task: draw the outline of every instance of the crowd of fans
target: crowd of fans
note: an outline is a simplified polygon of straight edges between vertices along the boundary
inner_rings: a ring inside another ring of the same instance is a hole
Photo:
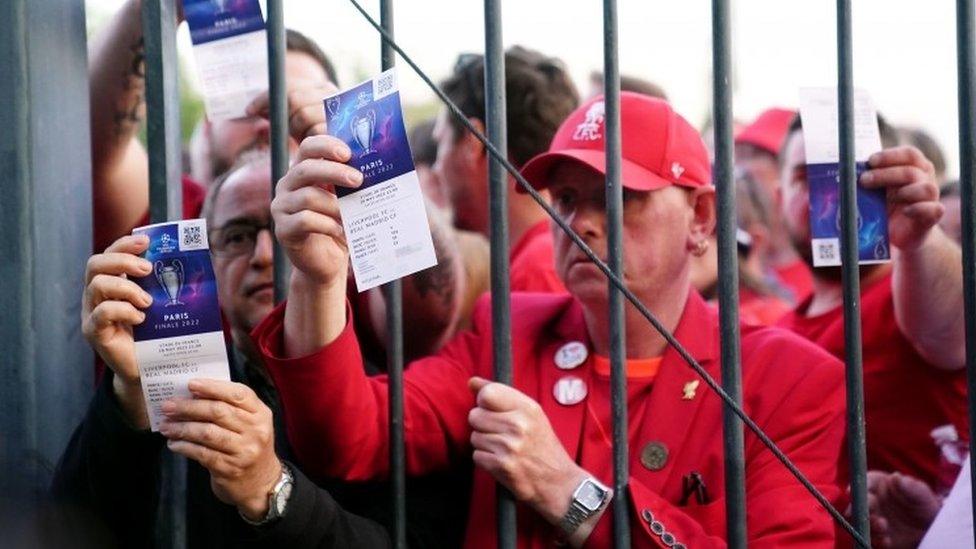
[[[131,331],[152,299],[128,278],[148,274],[147,240],[130,232],[148,220],[148,158],[137,136],[143,115],[144,79],[139,1],[130,0],[92,42],[90,69],[95,251],[87,264],[81,329],[99,357],[96,395],[59,462],[51,492],[81,514],[100,541],[124,547],[152,546],[158,522],[164,447],[187,457],[187,537],[190,547],[386,547],[390,540],[385,301],[381,291],[355,292],[334,187],[356,187],[363,180],[343,142],[327,134],[322,99],[340,86],[333,62],[308,38],[289,30],[285,63],[292,167],[280,181],[271,181],[267,94],[255,99],[243,120],[199,122],[190,141],[183,180],[184,218],[206,217],[233,381],[192,381],[193,399],[170,401],[160,433],[150,433]],[[491,383],[492,329],[489,290],[488,151],[444,108],[434,119],[413,126],[410,136],[439,264],[404,279],[405,404],[408,543],[414,547],[494,547],[496,485],[507,487],[517,501],[519,547],[611,545],[613,506],[627,506],[634,547],[720,547],[726,544],[721,402],[632,305],[624,313],[630,464],[628,494],[613,493],[607,280],[601,272],[509,177],[508,221],[514,385]],[[860,268],[868,476],[873,540],[878,547],[918,547],[968,458],[958,182],[945,181],[945,162],[936,142],[919,128],[895,128],[879,117],[884,149],[870,157],[860,185],[887,191],[892,261]],[[845,420],[843,299],[839,268],[812,268],[803,129],[796,111],[775,107],[736,128],[734,147],[739,263],[743,408],[825,496],[843,511],[849,505]],[[715,195],[708,150],[700,132],[672,108],[661,85],[624,76],[621,86],[624,282],[713,377],[720,378]],[[561,60],[518,45],[505,52],[508,158],[601,259],[607,260],[603,77],[597,73],[582,98]],[[745,433],[745,465],[749,544],[758,547],[824,547],[851,544],[829,515],[750,432]],[[484,58],[463,54],[441,87],[477,129],[485,129]],[[272,244],[276,237],[290,261],[287,301],[274,304]]]

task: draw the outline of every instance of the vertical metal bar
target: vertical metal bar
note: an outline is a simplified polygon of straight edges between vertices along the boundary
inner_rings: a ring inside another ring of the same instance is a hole
[[[622,279],[623,270],[621,160],[620,86],[617,46],[618,38],[617,6],[615,0],[604,0],[603,8],[604,28],[605,121],[606,185],[606,208],[608,239],[608,264],[614,274]],[[629,499],[628,487],[629,469],[628,421],[627,410],[627,384],[625,366],[625,327],[623,295],[613,284],[609,282],[609,334],[610,338],[612,431],[614,475],[613,482],[614,493],[613,518],[614,546],[619,549],[630,548]]]
[[[850,467],[853,525],[866,541],[870,539],[869,518],[867,502],[865,432],[863,393],[862,347],[861,343],[859,257],[857,221],[858,213],[854,137],[852,26],[850,0],[837,0],[838,82],[839,135],[841,200],[841,243],[844,314],[847,407],[847,431]]]
[[[399,279],[382,286],[386,306],[389,395],[390,457],[391,500],[393,523],[392,539],[394,547],[401,549],[406,548],[406,507],[405,454],[403,408],[404,401],[403,388],[403,372],[404,366],[402,308],[402,285]],[[392,40],[394,33],[394,16],[392,0],[380,0],[380,15],[381,25],[388,33]],[[395,53],[389,43],[380,39],[382,70],[386,70],[395,66]]]
[[[511,348],[509,255],[508,213],[507,208],[508,176],[502,164],[492,157],[489,166],[488,183],[489,189],[492,317],[493,351],[493,368],[495,380],[509,385],[513,383]],[[501,0],[484,0],[485,37],[485,89],[487,137],[501,151],[507,151],[507,115],[505,85],[505,64],[502,34]],[[517,539],[516,509],[514,495],[498,482],[496,489],[497,544],[499,548],[515,548]]]
[[[149,153],[150,203],[150,221],[154,223],[182,219],[181,152],[178,75],[178,59],[176,49],[177,0],[149,0],[143,3],[142,14],[145,48],[147,121],[147,148]]]
[[[270,138],[272,171],[271,192],[273,198],[277,181],[285,175],[289,164],[288,141],[289,137],[285,71],[286,36],[284,24],[283,5],[282,0],[267,0],[267,33],[269,78]],[[288,263],[287,258],[278,241],[274,238],[274,296],[276,304],[281,302],[286,296]]]
[[[182,219],[181,154],[178,73],[178,60],[176,45],[177,0],[146,0],[142,6],[142,20],[145,50],[147,122],[147,146],[149,159],[150,221],[154,223]],[[186,547],[186,459],[166,451],[163,460],[160,518],[156,534],[157,540],[165,546],[176,548]]]
[[[969,431],[971,469],[976,470],[976,197],[973,178],[976,173],[976,113],[974,109],[974,94],[976,87],[974,80],[974,59],[976,52],[974,45],[974,0],[957,0],[956,16],[957,32],[960,184],[961,192],[962,245],[964,289],[964,301],[966,328],[966,357],[969,403]],[[973,480],[973,515],[976,519],[976,480]]]
[[[718,282],[720,313],[722,386],[732,399],[741,404],[742,396],[738,306],[738,258],[736,234],[736,191],[733,176],[731,75],[730,0],[712,0],[713,96],[715,157],[714,180],[717,195],[718,217],[717,235],[718,255]],[[746,548],[747,542],[743,425],[731,408],[723,405],[723,418],[727,543],[730,548]]]

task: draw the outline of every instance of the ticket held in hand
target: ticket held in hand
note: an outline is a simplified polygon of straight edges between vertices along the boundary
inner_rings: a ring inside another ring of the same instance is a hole
[[[374,78],[324,100],[329,134],[339,138],[349,146],[352,154],[349,164],[360,170],[364,177],[362,185],[356,189],[336,188],[343,227],[347,238],[357,289],[361,292],[436,265],[437,261],[418,177],[413,162],[403,120],[395,69],[390,69]]]
[[[187,383],[194,378],[230,380],[230,376],[215,277],[211,262],[205,219],[189,220],[151,225],[135,229],[132,234],[149,236],[150,244],[144,256],[152,265],[151,274],[133,280],[154,299],[145,312],[145,321],[133,327],[136,357],[152,430],[157,431],[163,418],[161,404],[171,398],[191,398]]]
[[[245,116],[247,105],[258,95],[268,89],[268,70],[266,26],[258,0],[182,0],[186,19],[190,29],[194,58],[204,97],[205,110],[210,121],[239,118]]]

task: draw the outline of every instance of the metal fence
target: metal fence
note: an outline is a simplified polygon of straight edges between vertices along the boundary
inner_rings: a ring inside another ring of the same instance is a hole
[[[621,145],[616,0],[603,0],[604,69],[606,97],[607,211],[610,256],[606,265],[599,260],[516,171],[506,158],[506,119],[501,0],[484,0],[487,137],[479,133],[393,39],[393,0],[380,0],[381,22],[377,22],[354,0],[349,0],[377,30],[383,69],[393,66],[396,53],[433,89],[455,117],[481,140],[490,154],[491,274],[495,379],[512,384],[508,271],[507,180],[509,173],[538,201],[569,236],[608,276],[610,300],[614,489],[618,497],[613,516],[615,547],[630,546],[627,494],[628,462],[623,310],[626,299],[642,313],[723,401],[728,545],[746,547],[746,508],[743,445],[744,427],[753,432],[814,495],[861,546],[869,545],[858,271],[853,134],[851,1],[837,0],[837,41],[842,197],[842,241],[848,413],[847,424],[853,508],[852,521],[849,525],[742,411],[739,353],[737,257],[735,235],[735,196],[732,173],[732,131],[730,37],[730,0],[712,0],[713,64],[713,103],[716,155],[713,178],[718,194],[719,284],[722,380],[714,381],[621,282]],[[152,222],[177,218],[181,211],[175,40],[176,0],[148,0],[143,3],[146,56],[151,213]],[[957,0],[958,80],[966,353],[969,395],[976,394],[976,205],[972,189],[976,162],[974,95],[974,0]],[[396,547],[405,547],[402,326],[399,282],[383,288],[388,303],[392,495],[395,523],[392,535]],[[272,135],[272,166],[274,182],[286,172],[288,161],[284,66],[283,0],[267,0]],[[184,504],[179,479],[186,464],[172,459],[166,523],[172,537],[166,545],[182,546]],[[509,492],[498,490],[498,538],[500,547],[516,546],[515,504]],[[276,298],[283,298],[285,259],[276,246]],[[976,399],[969,399],[971,461],[976,455]]]

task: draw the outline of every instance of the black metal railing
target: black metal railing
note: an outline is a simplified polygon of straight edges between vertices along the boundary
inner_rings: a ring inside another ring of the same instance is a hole
[[[868,547],[870,538],[867,509],[863,391],[856,233],[856,179],[853,144],[853,66],[850,0],[837,0],[838,79],[842,196],[841,216],[848,413],[847,421],[853,512],[850,524],[742,409],[738,313],[738,283],[735,232],[735,193],[732,174],[732,120],[730,42],[730,0],[712,0],[713,64],[713,104],[716,156],[713,178],[717,189],[722,384],[713,379],[622,282],[619,79],[617,60],[617,16],[615,0],[604,0],[604,61],[606,118],[608,263],[603,263],[525,180],[507,159],[504,62],[500,0],[485,0],[485,87],[488,138],[480,132],[393,39],[392,0],[381,0],[381,24],[371,17],[356,0],[349,0],[381,36],[383,69],[391,67],[397,53],[445,104],[451,114],[484,145],[491,158],[489,176],[494,369],[496,381],[512,384],[508,267],[507,179],[510,174],[545,210],[554,222],[608,277],[610,296],[614,486],[618,499],[613,518],[615,547],[630,546],[627,506],[619,504],[627,497],[628,462],[623,310],[626,298],[723,401],[728,546],[745,548],[747,540],[742,426],[749,429],[823,506],[858,545]],[[172,219],[179,213],[179,166],[175,82],[174,28],[163,20],[175,21],[175,0],[153,0],[144,2],[152,220]],[[973,0],[957,0],[957,31],[964,292],[966,328],[966,359],[970,395],[976,390],[976,210],[972,179],[976,169],[976,115],[973,111],[974,75]],[[402,327],[398,282],[383,288],[388,310],[392,495],[395,521],[392,538],[397,547],[405,546],[405,500],[403,432]],[[275,182],[287,169],[287,112],[284,81],[284,36],[282,0],[268,0],[268,16],[273,168]],[[515,547],[515,506],[510,494],[498,486],[498,547]],[[284,258],[276,248],[276,299],[284,292]],[[970,399],[970,442],[976,441],[976,399]],[[175,506],[171,525],[183,524]]]

